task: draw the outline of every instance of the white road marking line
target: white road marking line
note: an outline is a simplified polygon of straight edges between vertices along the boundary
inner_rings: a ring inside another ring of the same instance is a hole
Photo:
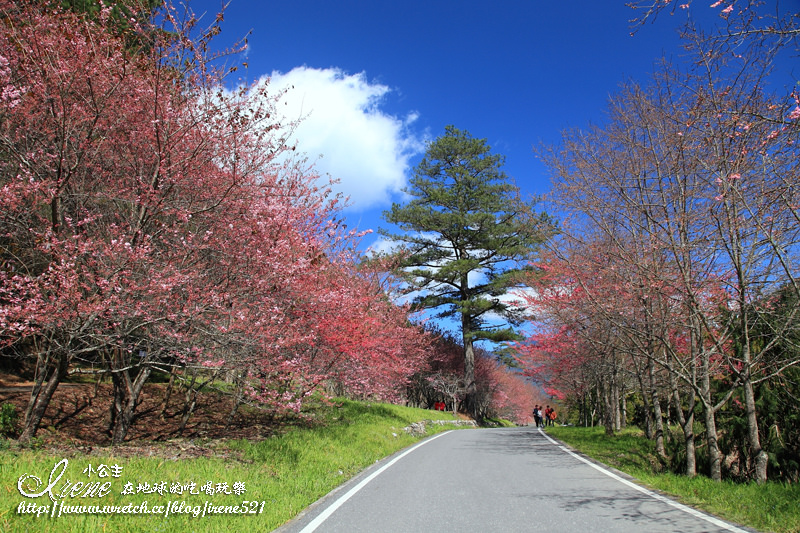
[[[584,463],[614,479],[628,486],[653,498],[708,522],[734,533],[747,533],[746,531],[706,514],[651,491],[619,476],[595,464],[580,456],[563,446],[553,439],[539,428],[537,428],[540,433],[553,444],[557,446],[562,450]]]
[[[398,461],[421,446],[426,444],[450,432],[446,431],[438,434],[417,444],[404,452],[371,474],[328,507],[306,526],[302,529],[300,533],[312,533],[342,505],[365,486],[372,480]]]

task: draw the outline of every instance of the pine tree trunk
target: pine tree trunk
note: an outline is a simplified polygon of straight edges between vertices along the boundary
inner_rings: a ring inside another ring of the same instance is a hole
[[[472,334],[469,322],[469,318],[466,314],[462,314],[462,337],[464,348],[464,356],[465,368],[464,373],[465,395],[465,407],[468,413],[474,417],[477,416],[477,405],[475,375],[475,359]]]

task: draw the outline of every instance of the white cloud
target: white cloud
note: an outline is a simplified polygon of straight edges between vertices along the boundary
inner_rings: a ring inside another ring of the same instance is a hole
[[[364,72],[350,75],[336,68],[320,69],[299,66],[287,73],[274,72],[269,76],[271,92],[288,89],[277,108],[289,120],[303,119],[293,134],[299,150],[313,160],[318,171],[340,181],[336,190],[350,197],[352,209],[363,210],[387,202],[391,195],[404,187],[410,164],[409,159],[424,150],[423,142],[409,131],[409,127],[417,118],[417,113],[410,113],[403,118],[390,115],[381,110],[381,106],[390,90],[387,86],[370,82]]]
[[[397,252],[402,246],[401,242],[383,238],[378,238],[367,248],[366,253],[367,255],[380,254],[389,254]]]

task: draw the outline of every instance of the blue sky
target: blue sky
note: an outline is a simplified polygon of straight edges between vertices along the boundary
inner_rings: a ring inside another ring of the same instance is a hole
[[[295,135],[300,150],[316,161],[318,169],[341,181],[340,190],[352,198],[346,216],[349,226],[372,230],[384,225],[380,215],[394,201],[402,201],[400,190],[423,152],[425,140],[441,135],[448,124],[470,131],[473,136],[486,139],[495,152],[507,156],[505,170],[527,194],[544,194],[550,189],[548,173],[533,154],[533,145],[557,142],[562,129],[602,121],[607,99],[626,78],[646,82],[660,57],[680,58],[677,30],[689,14],[709,22],[720,21],[719,10],[700,2],[671,16],[666,12],[631,35],[630,19],[637,15],[621,0],[587,1],[510,0],[501,2],[462,0],[336,0],[291,0],[286,1],[232,0],[225,12],[221,36],[214,42],[219,46],[248,35],[247,69],[238,72],[248,83],[269,78],[272,87],[292,86],[283,107],[289,118],[306,117]],[[210,22],[220,7],[219,0],[191,1],[191,8]],[[365,238],[364,247],[374,244],[379,237],[375,234]]]

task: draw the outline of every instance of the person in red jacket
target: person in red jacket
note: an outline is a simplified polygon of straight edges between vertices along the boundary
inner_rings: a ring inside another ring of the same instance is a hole
[[[555,410],[548,405],[545,411],[545,424],[551,426],[553,426],[557,415],[556,414]]]

